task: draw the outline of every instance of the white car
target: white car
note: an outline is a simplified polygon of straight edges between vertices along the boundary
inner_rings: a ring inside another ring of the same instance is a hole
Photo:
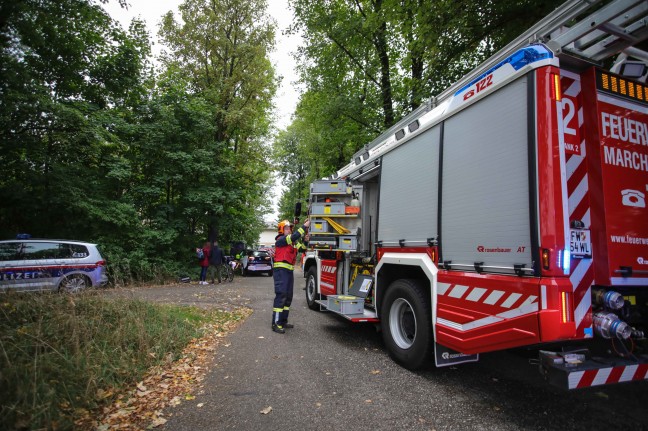
[[[105,268],[106,262],[100,253],[96,244],[67,240],[33,239],[0,240],[0,291],[11,289],[17,291],[36,291],[49,290],[71,292],[78,292],[86,288],[105,285],[108,281]]]

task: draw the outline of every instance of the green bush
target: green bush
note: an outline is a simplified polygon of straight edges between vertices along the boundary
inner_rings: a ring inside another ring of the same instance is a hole
[[[0,429],[68,429],[73,426],[74,412],[80,410],[92,410],[111,399],[100,400],[97,394],[100,389],[118,393],[120,387],[139,381],[150,367],[177,358],[191,339],[200,335],[204,323],[227,320],[227,313],[200,310],[195,308],[155,305],[138,300],[126,299],[107,299],[91,292],[80,295],[28,294],[0,294]]]
[[[100,241],[101,252],[107,262],[106,268],[111,286],[123,286],[148,283],[163,284],[176,281],[180,275],[190,274],[198,274],[199,270],[193,247],[186,243],[181,246],[175,246],[157,241],[153,241],[131,244],[114,244],[113,239],[105,238]],[[202,243],[196,239],[195,244]]]

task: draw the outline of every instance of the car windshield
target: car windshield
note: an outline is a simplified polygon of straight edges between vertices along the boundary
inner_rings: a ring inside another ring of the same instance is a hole
[[[261,251],[254,251],[251,255],[251,256],[256,257],[261,257],[261,258],[265,257],[269,257],[269,255],[267,252]]]

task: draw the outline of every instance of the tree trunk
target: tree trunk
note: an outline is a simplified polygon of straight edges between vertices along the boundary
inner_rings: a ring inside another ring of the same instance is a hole
[[[387,28],[387,23],[383,20],[374,33],[374,45],[377,51],[380,63],[381,74],[380,87],[384,117],[384,125],[387,129],[392,126],[394,122],[394,117],[392,93],[390,73],[390,63],[386,38]],[[374,11],[376,15],[380,15],[382,7],[382,0],[376,0],[374,3]]]

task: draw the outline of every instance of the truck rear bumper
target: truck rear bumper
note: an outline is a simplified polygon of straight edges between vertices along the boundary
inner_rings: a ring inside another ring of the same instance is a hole
[[[624,358],[604,358],[594,357],[588,358],[577,355],[561,354],[554,352],[540,351],[540,372],[547,381],[553,385],[568,390],[635,381],[648,380],[648,355],[637,355],[634,359]]]

